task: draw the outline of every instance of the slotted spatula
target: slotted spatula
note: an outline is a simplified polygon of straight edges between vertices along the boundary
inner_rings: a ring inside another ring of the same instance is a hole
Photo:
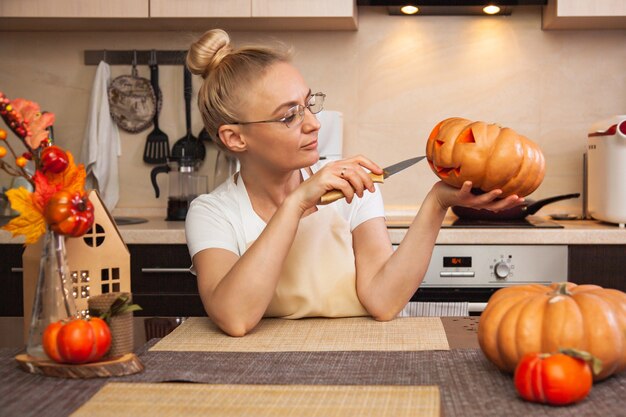
[[[148,135],[144,150],[143,161],[149,164],[164,164],[170,156],[170,152],[168,136],[164,132],[159,129],[158,121],[159,115],[158,109],[162,107],[157,104],[157,110],[153,119],[154,127],[153,131]],[[151,84],[155,92],[156,99],[160,100],[158,74],[158,66],[155,61],[154,63],[150,65],[151,75]]]

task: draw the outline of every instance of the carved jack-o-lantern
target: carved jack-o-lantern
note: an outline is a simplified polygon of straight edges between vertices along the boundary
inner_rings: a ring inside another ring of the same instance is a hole
[[[514,194],[523,197],[533,192],[542,182],[545,172],[545,159],[538,145],[508,128],[503,128],[495,124],[488,124],[484,122],[474,122],[461,118],[449,118],[438,123],[430,134],[426,148],[427,159],[432,169],[438,177],[448,184],[460,188],[465,181],[472,181],[473,187],[488,191],[499,188],[503,191],[502,197]]]

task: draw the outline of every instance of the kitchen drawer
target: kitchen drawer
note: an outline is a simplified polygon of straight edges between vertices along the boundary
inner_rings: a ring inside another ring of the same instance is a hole
[[[206,316],[197,288],[196,277],[188,271],[191,261],[186,245],[175,244],[171,245],[128,245],[131,256],[131,290],[133,294],[133,301],[141,306],[142,310],[134,313],[138,316]]]
[[[198,294],[196,277],[188,271],[191,262],[186,245],[128,245],[131,256],[131,286],[133,294],[160,294],[165,293],[188,294]]]
[[[18,244],[4,244],[0,246],[0,283],[2,283],[2,291],[0,291],[0,317],[14,317],[23,316],[23,291],[22,268],[22,254],[24,247]]]

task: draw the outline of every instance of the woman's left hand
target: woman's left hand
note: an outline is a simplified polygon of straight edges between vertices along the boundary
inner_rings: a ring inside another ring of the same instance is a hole
[[[497,198],[503,193],[499,188],[480,195],[475,195],[471,193],[472,185],[472,181],[466,181],[460,189],[448,185],[440,181],[434,185],[433,190],[441,207],[446,210],[450,207],[455,206],[460,206],[493,211],[499,211],[511,208],[519,205],[523,203],[525,199],[512,194],[502,199]]]

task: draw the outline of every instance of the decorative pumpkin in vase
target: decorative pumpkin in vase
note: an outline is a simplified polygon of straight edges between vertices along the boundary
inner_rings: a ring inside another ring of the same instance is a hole
[[[480,346],[485,355],[500,369],[507,372],[513,372],[521,359],[525,354],[538,352],[553,353],[563,349],[575,349],[587,352],[601,361],[602,369],[594,377],[595,381],[601,380],[626,369],[626,293],[613,289],[606,289],[596,285],[579,285],[572,283],[554,283],[549,286],[535,284],[509,287],[498,290],[493,294],[480,318],[478,329],[478,338]]]
[[[486,192],[499,188],[503,191],[502,198],[514,194],[523,197],[533,192],[542,183],[545,172],[545,159],[538,145],[511,129],[479,121],[475,122],[462,118],[454,117],[439,122],[432,131],[427,142],[426,149],[427,159],[432,170],[441,180],[452,186],[460,188],[465,181],[471,181],[474,187]]]

